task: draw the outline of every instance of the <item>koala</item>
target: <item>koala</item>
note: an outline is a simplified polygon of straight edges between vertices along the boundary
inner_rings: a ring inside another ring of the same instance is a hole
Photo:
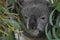
[[[44,32],[45,27],[46,25],[49,21],[48,22],[49,18],[49,13],[50,15],[49,11],[48,2],[47,0],[25,0],[21,1],[19,0],[19,1],[23,6],[22,10],[21,11],[25,25],[26,25],[27,29],[30,29],[32,32],[32,37],[36,37],[34,38],[39,37],[41,37],[45,35]],[[14,6],[14,3],[13,4]]]
[[[23,6],[24,6],[21,11],[23,18],[24,22],[26,25],[26,27],[32,31],[32,36],[35,37],[42,37],[44,34],[44,30],[46,25],[49,21],[48,22],[49,18],[49,12],[48,1],[44,0],[25,0],[25,3],[24,1]]]

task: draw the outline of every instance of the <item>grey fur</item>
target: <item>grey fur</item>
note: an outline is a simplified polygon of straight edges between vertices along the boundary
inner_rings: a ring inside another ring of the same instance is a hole
[[[37,38],[38,34],[41,34],[44,33],[44,28],[45,28],[45,26],[48,23],[48,18],[49,18],[49,9],[47,4],[48,2],[46,0],[30,0],[28,1],[27,0],[25,1],[25,4],[23,4],[24,7],[23,7],[21,12],[22,12],[22,15],[23,15],[24,21],[25,22],[28,29],[30,29],[31,26],[30,26],[30,23],[31,23],[31,25],[33,25],[33,28],[31,28],[32,29],[32,35],[37,37]],[[34,18],[31,18],[31,16],[35,16]],[[34,18],[37,20],[37,22],[36,21],[34,21]],[[25,18],[25,15],[27,18]],[[32,20],[31,22],[30,20]],[[42,33],[40,33],[41,31]],[[35,27],[37,27],[35,28]],[[30,21],[30,22],[29,21]]]

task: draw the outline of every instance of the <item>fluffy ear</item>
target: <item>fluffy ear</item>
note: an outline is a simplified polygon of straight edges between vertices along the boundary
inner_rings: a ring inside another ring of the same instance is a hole
[[[49,3],[50,5],[49,0],[25,0],[22,2],[23,6],[26,6],[34,4],[42,4],[40,3],[45,4],[49,5]]]

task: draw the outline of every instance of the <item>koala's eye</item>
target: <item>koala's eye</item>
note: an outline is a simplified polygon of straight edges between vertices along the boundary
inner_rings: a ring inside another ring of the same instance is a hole
[[[40,18],[43,20],[45,20],[45,17]]]
[[[27,17],[29,16],[24,16],[25,19],[29,18]]]

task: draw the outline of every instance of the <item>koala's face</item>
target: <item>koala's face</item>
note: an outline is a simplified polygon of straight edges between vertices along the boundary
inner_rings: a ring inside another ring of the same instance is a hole
[[[46,25],[48,22],[49,13],[47,5],[39,4],[37,5],[33,5],[27,6],[22,9],[22,13],[24,20],[24,21],[26,24],[27,28],[31,30],[32,32],[32,36],[35,36],[36,37],[40,35],[41,37],[44,33],[44,30]]]

